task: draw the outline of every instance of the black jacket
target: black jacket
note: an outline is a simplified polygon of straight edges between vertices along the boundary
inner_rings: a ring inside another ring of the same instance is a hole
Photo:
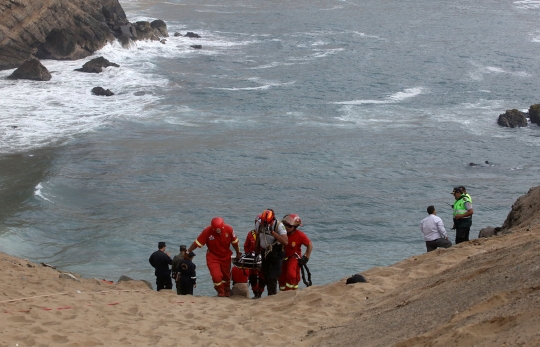
[[[178,269],[179,267],[178,272],[181,274],[180,279],[185,281],[190,280],[192,284],[196,284],[196,266],[191,260],[183,259],[179,264]]]
[[[172,264],[172,260],[167,254],[162,251],[158,250],[151,255],[149,259],[150,264],[155,268],[155,277],[165,277],[171,275],[169,265]]]

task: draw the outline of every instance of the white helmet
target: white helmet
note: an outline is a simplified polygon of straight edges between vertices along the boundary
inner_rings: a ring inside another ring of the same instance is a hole
[[[295,227],[302,226],[302,223],[300,218],[299,215],[295,214],[289,214],[285,216],[284,216],[282,220],[283,224],[286,226],[293,226]]]

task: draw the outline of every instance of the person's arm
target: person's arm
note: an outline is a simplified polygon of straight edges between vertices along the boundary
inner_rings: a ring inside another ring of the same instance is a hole
[[[471,216],[474,214],[474,211],[472,207],[472,204],[468,203],[466,203],[465,207],[467,208],[467,212],[463,214],[456,215],[455,218],[455,219],[459,219]]]
[[[304,256],[308,258],[309,260],[312,251],[313,249],[313,245],[311,241],[307,246],[306,253],[305,251]]]
[[[190,246],[186,252],[186,254],[188,254],[194,250],[195,249],[199,247],[199,246],[195,240]]]
[[[278,224],[276,230],[277,228],[278,232],[274,231],[273,230],[270,234],[279,242],[284,246],[287,246],[288,244],[288,240],[287,233],[285,228],[281,222],[277,222]]]
[[[194,289],[196,286],[196,267],[193,263],[192,273],[191,274],[191,278],[193,285]]]
[[[257,256],[260,252],[260,238],[261,240],[260,233],[260,224],[257,224],[256,222],[255,235],[255,247],[254,251]]]
[[[272,231],[271,234],[276,240],[282,244],[282,245],[287,246],[288,243],[288,239],[287,234],[281,235],[274,231]]]
[[[237,238],[235,243],[234,240],[232,244],[236,252],[236,259],[239,260],[242,254],[240,251],[239,246],[239,242]]]
[[[189,253],[193,251],[195,249],[199,247],[199,246],[195,240],[190,247],[188,249],[184,255],[184,259],[189,259]]]
[[[443,238],[448,239],[448,236],[446,231],[444,227],[444,223],[443,223],[442,219],[438,219],[436,222],[437,229],[440,234]]]
[[[249,232],[244,243],[244,251],[245,253],[249,253],[249,250],[251,246],[251,241],[250,237],[252,233],[250,232]]]

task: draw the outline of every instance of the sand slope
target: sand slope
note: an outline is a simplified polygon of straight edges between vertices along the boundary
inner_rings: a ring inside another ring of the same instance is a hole
[[[139,281],[108,284],[100,280],[59,278],[60,271],[0,253],[0,346],[182,346],[279,346],[292,344],[302,346],[540,346],[540,216],[537,204],[530,203],[540,196],[540,188],[535,188],[514,204],[511,214],[513,228],[505,235],[476,240],[447,249],[415,256],[388,267],[374,268],[364,273],[369,282],[346,286],[345,280],[324,286],[316,286],[261,299],[178,296],[172,291],[155,292]]]

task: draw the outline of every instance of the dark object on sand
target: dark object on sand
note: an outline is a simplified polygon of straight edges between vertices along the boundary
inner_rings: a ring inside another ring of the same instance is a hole
[[[192,45],[189,47],[196,49],[201,49],[202,47],[202,45]]]
[[[53,265],[47,264],[42,262],[42,263],[39,264],[44,267],[49,267],[53,269],[56,269],[56,266],[51,266]]]
[[[355,274],[347,279],[346,284],[362,283],[366,283],[367,281],[363,275],[359,274]]]
[[[487,227],[482,229],[481,229],[479,233],[478,238],[486,238],[494,236],[495,236],[503,229],[500,227],[496,227],[494,228],[490,226]]]

